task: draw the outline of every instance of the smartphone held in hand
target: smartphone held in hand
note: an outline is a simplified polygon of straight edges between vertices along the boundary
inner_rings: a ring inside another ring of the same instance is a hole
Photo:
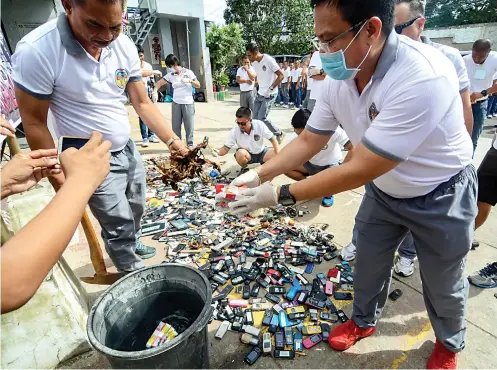
[[[61,136],[58,141],[58,155],[59,155],[64,151],[70,148],[74,148],[78,150],[82,148],[90,139],[89,137],[64,136]]]

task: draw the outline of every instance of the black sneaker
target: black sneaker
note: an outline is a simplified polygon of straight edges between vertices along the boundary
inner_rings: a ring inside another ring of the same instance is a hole
[[[139,239],[136,243],[136,247],[135,252],[141,259],[148,259],[154,257],[156,254],[156,250],[155,248],[144,245]]]

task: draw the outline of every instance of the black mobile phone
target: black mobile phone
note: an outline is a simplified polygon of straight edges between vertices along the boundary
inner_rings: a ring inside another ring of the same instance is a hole
[[[258,347],[253,347],[251,351],[246,355],[244,360],[247,364],[252,365],[259,359],[262,353],[262,350]]]
[[[281,350],[285,349],[284,348],[284,333],[281,331],[277,331],[275,334],[275,348]]]
[[[242,294],[243,299],[248,299],[250,296],[250,286],[247,284],[245,284],[243,288],[243,296]]]
[[[395,301],[402,296],[402,291],[400,289],[396,289],[389,294],[389,298],[393,301]]]
[[[58,155],[67,149],[72,148],[81,149],[90,139],[91,138],[79,137],[65,136],[61,136],[59,139],[58,151]]]
[[[250,294],[250,296],[255,297],[257,297],[260,289],[260,286],[257,284],[253,284]]]
[[[271,322],[272,317],[273,315],[271,310],[270,309],[266,309],[264,315],[263,319],[263,323],[261,323],[265,326],[269,326]]]
[[[346,293],[340,292],[334,292],[334,298],[337,300],[353,300],[353,295],[349,292],[344,292]]]
[[[274,358],[293,359],[295,356],[295,352],[292,350],[288,351],[282,350],[275,350],[274,353]]]

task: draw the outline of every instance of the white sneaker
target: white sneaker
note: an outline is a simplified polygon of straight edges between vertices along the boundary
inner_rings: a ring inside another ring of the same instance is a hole
[[[493,114],[494,119],[496,116],[497,118],[497,114]]]
[[[487,119],[490,119],[494,117],[491,115],[487,115]]]
[[[340,257],[341,257],[343,261],[351,261],[355,259],[356,255],[356,247],[352,242],[347,245],[348,246],[343,247],[340,253]]]
[[[149,140],[147,139],[143,139],[141,146],[144,147],[148,147],[149,145]]]
[[[410,259],[405,257],[399,256],[394,266],[394,270],[396,274],[401,275],[399,276],[407,277],[412,275],[414,271],[414,261]]]
[[[159,143],[160,141],[156,135],[152,135],[149,139],[150,142],[155,143]]]

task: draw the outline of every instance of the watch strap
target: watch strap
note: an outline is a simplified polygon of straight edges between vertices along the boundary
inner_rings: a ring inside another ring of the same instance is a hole
[[[175,140],[179,140],[179,139],[175,137],[171,137],[166,143],[166,144],[169,148],[170,146]]]

